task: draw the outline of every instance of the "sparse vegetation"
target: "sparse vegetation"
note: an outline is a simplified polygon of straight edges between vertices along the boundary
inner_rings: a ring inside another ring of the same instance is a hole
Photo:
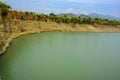
[[[100,32],[120,32],[120,21],[106,19],[98,18],[92,18],[88,16],[83,15],[81,16],[71,16],[65,15],[59,16],[53,13],[48,14],[50,15],[41,14],[37,14],[33,12],[29,12],[27,11],[25,12],[9,10],[12,8],[10,6],[2,2],[0,2],[0,54],[4,52],[5,52],[6,48],[8,47],[10,42],[15,38],[21,35],[26,34],[39,32],[44,31],[83,31]]]
[[[48,15],[41,14],[37,14],[33,12],[26,12],[28,11],[24,12],[10,11],[9,10],[11,7],[8,5],[2,2],[0,2],[0,8],[2,12],[2,17],[8,16],[6,17],[10,19],[14,19],[29,20],[38,20],[48,22],[46,21],[51,21],[59,23],[65,23],[70,24],[68,23],[72,23],[76,24],[74,23],[85,24],[90,24],[95,25],[93,24],[106,25],[111,25],[113,26],[120,25],[120,21],[106,19],[98,18],[94,18],[94,19],[88,16],[74,17],[70,16],[72,17],[69,16],[69,17],[66,15],[62,16],[58,16],[53,13],[51,13]]]
[[[58,16],[53,13],[49,13],[51,14],[48,16],[50,21],[52,21],[60,23],[60,22],[70,24],[68,23],[73,23],[86,24],[90,24],[95,25],[93,24],[106,25],[112,25],[113,26],[120,25],[120,21],[113,20],[98,18],[94,18],[94,19],[90,17],[67,17],[66,15],[62,16]],[[42,16],[44,16],[43,14]]]
[[[11,7],[5,3],[1,2],[0,3],[0,9],[2,12],[2,17],[5,18],[3,17],[7,16],[9,9],[11,9]]]

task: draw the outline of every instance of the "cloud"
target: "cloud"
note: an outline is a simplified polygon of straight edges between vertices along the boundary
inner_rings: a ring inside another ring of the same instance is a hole
[[[89,11],[85,10],[87,11],[81,11],[80,15],[81,14],[83,14],[87,15],[92,13],[103,14],[104,14],[104,13],[97,11]]]
[[[63,9],[51,8],[42,8],[39,10],[41,13],[48,14],[52,12],[56,14],[65,13],[74,13],[74,9],[73,8]]]
[[[65,0],[69,2],[82,3],[96,3],[100,4],[98,3],[107,4],[112,4],[113,2],[113,4],[117,3],[115,4],[120,3],[120,1],[118,0]]]
[[[81,14],[85,14],[86,15],[90,13],[91,12],[86,11],[82,11]]]
[[[103,14],[104,14],[104,13],[97,11],[92,11],[91,13]]]
[[[48,14],[52,12],[56,14],[58,14],[62,12],[64,10],[53,8],[42,8],[38,11],[45,14]]]
[[[74,12],[73,8],[70,8],[66,10],[65,13],[73,13]]]

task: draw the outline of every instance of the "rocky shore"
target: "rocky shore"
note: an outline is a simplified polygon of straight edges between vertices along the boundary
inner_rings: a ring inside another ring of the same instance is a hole
[[[17,20],[7,20],[3,23],[1,20],[0,24],[0,55],[4,53],[5,53],[6,50],[9,46],[12,40],[22,35],[34,33],[38,33],[48,31],[74,31],[89,32],[120,32],[120,28],[119,24],[118,26],[100,25],[96,25],[84,24],[76,24],[70,23],[68,24],[64,23],[48,22],[41,21],[31,20],[19,20],[15,19]]]

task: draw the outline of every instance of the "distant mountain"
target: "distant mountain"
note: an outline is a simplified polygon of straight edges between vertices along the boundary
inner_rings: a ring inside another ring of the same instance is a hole
[[[93,18],[97,17],[100,18],[113,20],[117,20],[120,21],[120,18],[109,15],[100,14],[94,13],[89,14],[87,15]]]
[[[60,13],[62,14],[58,14],[58,16],[64,16],[65,15],[69,17],[76,17],[80,16],[82,18],[86,17],[97,18],[95,17],[100,18],[113,20],[117,20],[120,21],[120,18],[109,15],[100,14],[96,13],[91,13],[87,15],[83,14],[78,15],[73,13]]]
[[[82,14],[78,17],[84,18],[85,17],[90,17],[88,15]]]
[[[77,17],[79,16],[73,13],[60,13],[62,14],[58,14],[58,16],[64,16],[65,15],[69,17]]]

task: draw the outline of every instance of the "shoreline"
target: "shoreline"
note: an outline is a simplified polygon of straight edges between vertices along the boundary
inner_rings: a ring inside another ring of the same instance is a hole
[[[74,28],[70,25],[72,24],[68,24],[60,23],[50,22],[50,24],[49,23],[45,24],[47,23],[45,22],[40,23],[43,25],[41,26],[46,26],[44,30],[44,27],[43,29],[39,28],[27,30],[23,32],[15,33],[15,32],[11,34],[10,35],[8,39],[6,40],[5,44],[2,48],[0,54],[0,56],[5,53],[7,49],[10,45],[10,44],[15,38],[25,35],[35,33],[47,32],[62,31],[67,31],[65,32],[69,31],[82,32],[116,32],[114,33],[119,32],[120,32],[120,27],[110,28],[112,27],[103,27],[105,28],[98,27],[94,28],[96,27],[93,27],[93,25],[81,25],[84,26],[86,27],[79,27],[80,25],[76,25],[78,26]],[[56,25],[58,27],[53,27]],[[47,25],[50,25],[52,26],[48,26]],[[64,27],[61,27],[62,26]]]

